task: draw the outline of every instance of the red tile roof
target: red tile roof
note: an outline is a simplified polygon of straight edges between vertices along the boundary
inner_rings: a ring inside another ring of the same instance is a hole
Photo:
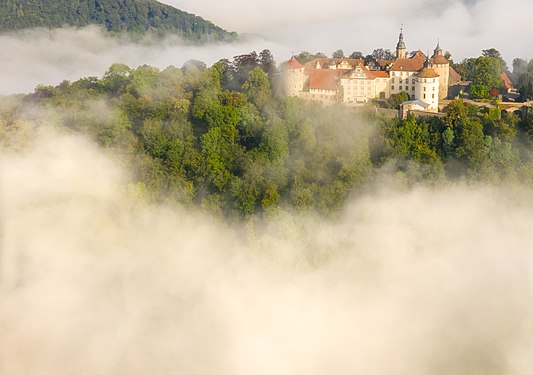
[[[511,81],[505,72],[503,72],[500,74],[500,78],[503,82],[506,89],[509,90],[513,88],[513,85]]]
[[[335,70],[325,69],[313,69],[310,73],[309,88],[312,89],[326,90],[335,91],[339,90],[338,83],[339,71]]]
[[[390,76],[388,72],[384,71],[371,71],[371,74],[375,76],[377,78],[390,78]]]
[[[297,61],[293,56],[290,60],[285,63],[284,67],[287,69],[300,69],[304,67],[304,66]]]
[[[395,71],[400,71],[417,72],[423,68],[426,60],[426,56],[420,51],[417,52],[413,57],[404,59],[397,59],[394,63],[390,70]]]
[[[445,64],[449,64],[449,61],[442,55],[434,55],[431,59],[431,63],[433,64],[437,64],[441,65]]]

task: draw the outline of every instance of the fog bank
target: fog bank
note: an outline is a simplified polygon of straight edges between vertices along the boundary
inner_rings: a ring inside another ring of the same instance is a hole
[[[533,198],[523,189],[472,188],[460,185],[438,190],[423,188],[399,192],[379,185],[374,191],[349,203],[337,220],[282,213],[241,224],[222,223],[192,209],[145,205],[128,183],[128,174],[87,140],[46,130],[32,140],[32,147],[21,153],[0,154],[0,374],[105,373],[284,374],[529,374],[533,363],[532,289],[533,253]]]
[[[56,85],[65,79],[74,80],[88,76],[102,76],[109,66],[115,63],[124,63],[133,67],[146,64],[163,69],[171,65],[180,67],[188,60],[193,59],[202,61],[210,65],[223,58],[231,59],[233,56],[267,48],[281,56],[288,54],[279,44],[259,38],[243,38],[240,42],[226,43],[216,43],[201,45],[190,45],[173,36],[161,41],[146,41],[136,42],[127,37],[111,37],[95,26],[80,29],[66,28],[53,30],[36,29],[7,34],[0,34],[0,49],[5,52],[0,60],[0,95],[30,92],[39,84]]]

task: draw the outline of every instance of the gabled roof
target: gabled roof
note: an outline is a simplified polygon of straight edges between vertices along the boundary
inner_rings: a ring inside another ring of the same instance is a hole
[[[421,70],[424,66],[426,60],[426,56],[419,50],[413,57],[404,59],[397,59],[394,63],[390,70],[393,71],[400,71],[417,72]]]
[[[284,64],[284,68],[289,69],[301,69],[305,67],[297,61],[294,56],[292,58]]]
[[[312,68],[313,70],[316,66],[317,62],[324,68],[330,64],[332,63],[338,65],[342,63],[343,61],[349,64],[352,68],[352,69],[356,66],[362,63],[364,63],[364,60],[360,59],[338,58],[317,58],[305,64],[306,69]]]
[[[339,89],[337,81],[338,81],[339,71],[335,70],[325,69],[313,69],[308,73],[310,74],[309,87],[311,89],[338,91]]]
[[[373,74],[374,72],[365,67],[362,63],[360,63],[353,69],[355,70],[346,71],[342,71],[342,78],[344,78],[348,79],[352,78],[352,73],[354,73],[357,69],[365,75],[364,79],[368,79],[372,80],[376,79],[376,75]],[[362,77],[354,77],[357,78],[364,78]]]

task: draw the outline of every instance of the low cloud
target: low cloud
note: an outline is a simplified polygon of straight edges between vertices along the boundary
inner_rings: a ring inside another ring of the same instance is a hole
[[[64,79],[75,80],[88,75],[101,76],[111,64],[119,62],[134,66],[148,64],[163,69],[170,65],[180,66],[189,59],[196,59],[211,64],[223,58],[229,58],[255,50],[270,49],[279,62],[288,59],[292,52],[297,53],[304,50],[329,54],[338,49],[343,49],[346,54],[356,51],[370,53],[376,48],[395,49],[400,25],[404,25],[406,42],[408,50],[433,50],[439,37],[443,49],[451,52],[455,61],[480,55],[482,49],[496,47],[510,65],[514,57],[531,58],[533,53],[529,37],[533,32],[533,26],[527,17],[533,12],[533,4],[524,0],[511,0],[505,3],[505,11],[497,0],[453,1],[410,0],[401,3],[393,1],[361,4],[353,1],[335,0],[325,6],[323,2],[298,0],[290,2],[272,1],[246,2],[239,0],[228,0],[223,7],[215,6],[210,2],[192,2],[188,0],[168,0],[167,3],[209,19],[229,30],[235,30],[244,35],[240,42],[191,46],[173,37],[156,43],[138,43],[126,38],[111,38],[96,27],[77,29],[68,28],[51,31],[42,29],[0,35],[0,48],[5,51],[0,62],[0,95],[32,91],[37,84],[57,84]]]
[[[525,189],[517,187],[503,189],[457,185],[440,189],[418,188],[402,192],[382,187],[349,203],[339,217],[329,219],[286,212],[240,224],[223,223],[194,210],[170,206],[150,206],[143,203],[128,184],[128,175],[111,157],[83,138],[42,130],[29,140],[25,151],[1,153],[0,160],[0,372],[32,374],[78,373],[312,374],[336,373],[403,374],[530,374],[533,355],[532,249],[533,201]]]
[[[177,38],[170,37],[161,41],[147,41],[136,42],[126,37],[119,38],[107,35],[97,27],[92,26],[80,29],[68,28],[51,30],[43,29],[36,29],[0,35],[0,50],[9,51],[0,61],[0,95],[27,92],[31,91],[39,84],[57,84],[65,79],[74,80],[88,76],[102,76],[109,66],[115,63],[124,63],[134,67],[145,64],[163,69],[171,65],[181,67],[186,60],[194,59],[202,61],[210,65],[223,58],[232,58],[233,56],[267,48],[281,56],[287,54],[279,44],[259,38],[245,38],[239,42],[229,43],[216,43],[204,45],[190,45]]]

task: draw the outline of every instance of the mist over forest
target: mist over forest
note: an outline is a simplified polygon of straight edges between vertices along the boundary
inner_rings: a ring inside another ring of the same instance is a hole
[[[533,236],[533,117],[453,99],[439,117],[390,118],[373,109],[323,105],[282,95],[279,65],[291,55],[289,43],[266,32],[264,37],[245,37],[236,42],[192,46],[176,38],[135,40],[122,36],[109,37],[93,26],[79,29],[33,30],[0,34],[0,47],[7,52],[0,61],[0,144],[0,374],[116,373],[251,374],[461,374],[527,375],[533,367]],[[476,82],[472,67],[489,60],[527,90],[531,54],[516,43],[503,54],[454,60]],[[494,1],[412,2],[419,12],[440,9],[446,19],[461,10],[480,23],[476,10],[493,18]],[[234,0],[216,18],[184,1],[166,1],[207,17],[232,30],[258,19],[256,13],[231,25],[230,9],[243,3]],[[299,13],[293,25],[316,21],[317,11]],[[338,18],[335,9],[322,15],[321,26]],[[346,48],[341,44],[325,51],[319,39],[312,53]],[[402,97],[393,97],[384,104],[396,109]],[[271,24],[283,25],[286,15],[279,15]],[[345,11],[357,19],[356,7]]]

